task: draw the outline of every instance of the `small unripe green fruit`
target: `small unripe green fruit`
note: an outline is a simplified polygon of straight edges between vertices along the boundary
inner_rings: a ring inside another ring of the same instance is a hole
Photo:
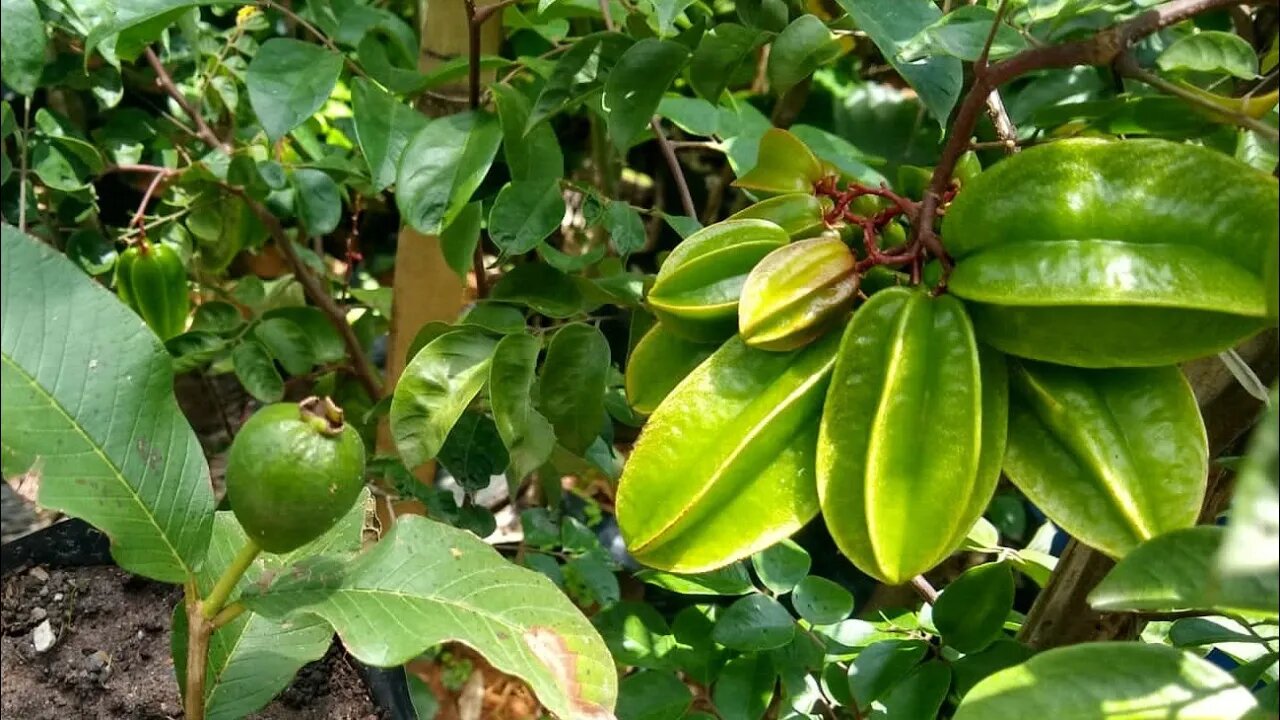
[[[357,431],[343,423],[342,411],[327,398],[312,398],[296,403],[276,403],[260,409],[244,424],[230,448],[226,471],[226,491],[233,512],[248,536],[267,552],[280,553],[290,552],[325,533],[349,510],[363,488],[365,456],[363,443]]]

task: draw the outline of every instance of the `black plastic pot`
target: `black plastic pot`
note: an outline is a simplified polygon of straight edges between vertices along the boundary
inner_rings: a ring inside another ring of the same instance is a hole
[[[80,519],[71,518],[0,545],[0,576],[6,576],[23,568],[36,565],[57,568],[92,567],[114,564],[109,551],[109,541],[103,533]],[[370,696],[375,705],[393,720],[416,720],[403,667],[379,668],[364,665],[350,656],[350,661],[360,669]]]

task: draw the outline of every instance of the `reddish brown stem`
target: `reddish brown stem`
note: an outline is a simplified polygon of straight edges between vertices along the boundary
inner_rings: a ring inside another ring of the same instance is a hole
[[[196,136],[212,148],[226,148],[226,144],[221,141],[213,131],[202,115],[178,89],[164,66],[156,54],[151,48],[147,47],[144,53],[148,63],[156,74],[157,78],[157,84],[174,100],[196,125]]]
[[[673,148],[661,127],[658,116],[653,116],[650,121],[650,125],[669,170],[676,184],[682,207],[686,216],[693,218],[697,217],[696,211],[687,182]]]

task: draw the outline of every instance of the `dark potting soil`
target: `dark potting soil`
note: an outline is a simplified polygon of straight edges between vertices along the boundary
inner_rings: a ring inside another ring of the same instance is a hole
[[[179,588],[138,578],[113,567],[54,569],[38,567],[17,571],[4,579],[0,595],[0,715],[21,720],[168,720],[182,717],[181,703],[169,651],[171,611],[181,596]],[[324,659],[303,667],[293,682],[276,700],[252,717],[261,720],[378,720],[382,717],[370,699],[360,672],[335,645]],[[37,651],[36,641],[45,620],[57,640],[43,652]]]

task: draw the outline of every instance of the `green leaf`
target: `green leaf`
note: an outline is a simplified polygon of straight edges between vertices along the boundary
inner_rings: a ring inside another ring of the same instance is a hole
[[[815,625],[829,625],[846,619],[852,611],[854,599],[851,593],[840,585],[828,579],[816,576],[807,576],[797,584],[792,593],[792,603],[796,611],[802,618]]]
[[[466,204],[450,224],[441,231],[439,239],[442,253],[446,263],[455,273],[465,280],[468,274],[473,268],[475,250],[479,243],[483,224],[483,208],[480,200]]]
[[[254,334],[289,374],[297,376],[306,374],[315,365],[316,359],[310,336],[303,328],[291,320],[281,317],[275,317],[262,321],[255,329]]]
[[[697,94],[713,103],[717,103],[726,88],[739,69],[743,67],[756,49],[765,42],[767,36],[758,30],[733,23],[722,23],[708,31],[695,49],[689,65],[689,75],[690,85]]]
[[[186,227],[195,238],[201,266],[213,272],[222,272],[242,249],[257,246],[266,235],[266,230],[242,197],[220,190],[201,194],[186,221]]]
[[[1225,671],[1189,653],[1165,646],[1129,642],[1086,643],[1050,650],[1014,667],[1003,670],[978,683],[964,698],[954,716],[955,720],[1023,720],[1040,717],[1058,720],[1137,720],[1141,718],[1177,718],[1181,720],[1234,720],[1246,718],[1257,704],[1253,697]]]
[[[539,263],[524,263],[507,272],[492,288],[490,298],[494,300],[525,305],[539,313],[552,318],[567,318],[584,311],[585,300],[580,289],[569,276],[547,264]]]
[[[610,364],[610,352],[608,341],[596,327],[582,324],[570,324],[557,331],[550,342],[540,376],[538,397],[540,409],[554,428],[559,442],[572,452],[583,453],[599,433],[604,417],[604,396]]]
[[[404,150],[411,138],[427,125],[428,119],[420,112],[398,101],[395,97],[363,78],[355,78],[352,87],[352,109],[355,133],[364,157],[369,167],[371,179],[375,190],[382,190],[396,181],[397,168]]]
[[[5,84],[20,94],[30,97],[38,87],[41,75],[46,63],[47,34],[37,6],[34,0],[4,0],[0,5],[0,10],[3,14],[3,30],[0,34],[0,73]]]
[[[1246,458],[1237,476],[1237,487],[1232,503],[1230,518],[1215,569],[1217,576],[1215,583],[1222,599],[1232,604],[1261,611],[1274,612],[1280,605],[1280,591],[1277,587],[1278,568],[1280,564],[1280,478],[1280,392],[1273,388],[1270,397],[1270,405],[1263,419],[1253,432]],[[1258,592],[1249,592],[1247,588],[1256,588]]]
[[[202,561],[209,539],[214,503],[207,465],[198,442],[174,400],[170,357],[146,325],[114,296],[47,245],[4,224],[0,265],[0,341],[3,363],[0,367],[3,472],[7,478],[35,472],[39,479],[39,504],[89,521],[109,535],[113,559],[126,571],[167,582],[180,582]]]
[[[738,600],[728,607],[716,622],[713,637],[715,641],[731,649],[747,652],[772,649],[784,646],[791,641],[795,633],[795,621],[785,608],[772,598],[759,594],[752,594]]]
[[[298,217],[301,221],[308,237],[319,237],[327,235],[335,230],[343,215],[343,205],[338,185],[328,174],[320,170],[308,168],[298,168],[292,174],[292,183],[296,192],[295,201]]]
[[[271,141],[279,140],[320,110],[334,89],[343,66],[342,56],[315,43],[285,38],[273,38],[263,43],[248,66],[244,81],[252,108]]]
[[[494,116],[478,111],[471,111],[435,119],[415,134],[403,152],[398,171],[396,201],[405,219],[413,228],[432,236],[451,223],[468,203],[490,168],[502,139],[501,125]]]
[[[742,655],[729,661],[721,671],[712,691],[712,698],[721,720],[760,720],[771,704],[778,675],[768,655]]]
[[[622,664],[646,668],[663,668],[667,663],[667,655],[676,647],[676,639],[663,616],[649,604],[635,602],[620,602],[594,617],[594,624],[603,637],[614,659]]]
[[[615,251],[624,258],[632,253],[642,250],[647,242],[647,237],[644,223],[638,212],[627,203],[614,200],[607,205],[603,219],[604,226],[610,235],[610,241]]]
[[[1204,31],[1196,34],[1182,37],[1172,43],[1156,58],[1157,65],[1166,72],[1200,72],[1229,75],[1248,80],[1258,76],[1258,61],[1253,47],[1245,40],[1234,33],[1219,31]]]
[[[280,318],[288,320],[301,328],[309,339],[316,363],[340,362],[346,359],[347,353],[343,340],[329,318],[317,307],[287,306],[270,309],[261,316],[265,320]]]
[[[459,417],[479,392],[487,379],[496,342],[486,334],[470,329],[460,329],[445,334],[428,343],[409,362],[395,388],[390,413],[391,433],[405,466],[413,469],[436,457]]]
[[[803,579],[807,576],[811,566],[811,558],[805,549],[790,539],[785,539],[753,555],[751,561],[760,580],[767,588],[776,594],[783,594],[789,592]]]
[[[555,432],[550,422],[534,408],[532,399],[536,364],[541,344],[533,336],[521,333],[507,336],[498,342],[495,348],[489,373],[489,395],[491,408],[500,435],[507,450],[510,462],[508,473],[510,481],[518,482],[545,463],[550,458],[555,446]]]
[[[971,5],[960,7],[940,18],[901,47],[902,61],[910,62],[935,54],[949,55],[970,62],[976,61],[981,53],[996,17],[995,11],[987,7]],[[1010,56],[1028,47],[1028,43],[1017,30],[1002,22],[991,44],[989,59],[996,60]]]
[[[554,131],[549,125],[541,124],[526,131],[531,113],[531,103],[524,94],[506,83],[491,85],[503,133],[503,151],[513,182],[549,179],[557,181],[564,176],[564,157]]]
[[[689,50],[677,42],[647,38],[634,44],[623,53],[605,81],[603,103],[607,113],[608,134],[619,152],[625,152],[637,137],[649,124],[664,93],[683,67],[689,56]]]
[[[491,238],[504,255],[517,255],[531,251],[559,228],[565,214],[566,207],[558,182],[550,176],[535,180],[515,181],[506,185],[499,192],[490,212],[488,225]]]
[[[1254,610],[1275,616],[1280,605],[1277,576],[1240,577],[1217,587],[1214,572],[1225,532],[1224,528],[1217,526],[1199,526],[1165,533],[1141,544],[1122,559],[1088,596],[1091,606],[1102,611]]]
[[[979,652],[1000,636],[1005,620],[1012,609],[1015,589],[1012,573],[1007,564],[997,562],[980,565],[968,569],[943,590],[933,608],[932,618],[945,643],[965,654]]]
[[[931,0],[836,0],[853,19],[857,27],[866,32],[888,61],[917,92],[926,108],[941,126],[947,119],[958,98],[963,79],[961,61],[955,57],[933,56],[923,60],[909,63],[900,58],[901,47],[941,17],[941,12]]]
[[[270,355],[262,344],[252,339],[235,346],[231,355],[235,375],[247,392],[262,403],[271,403],[278,402],[284,397],[284,383]]]
[[[809,76],[817,69],[834,61],[840,54],[842,50],[838,40],[824,22],[815,15],[807,14],[794,19],[774,40],[768,57],[767,76],[771,87],[777,94],[781,95]]]
[[[1224,626],[1223,621],[1234,624],[1231,620],[1195,617],[1178,619],[1170,626],[1168,636],[1169,642],[1176,647],[1186,648],[1203,647],[1221,643],[1259,643],[1263,641],[1241,629]]]
[[[692,702],[693,694],[672,672],[648,670],[636,673],[624,678],[620,684],[618,697],[617,720],[673,720],[681,718]]]
[[[486,415],[476,412],[464,412],[451,430],[438,454],[438,462],[457,482],[466,491],[473,494],[487,488],[494,476],[501,475],[508,463],[508,458],[493,420]],[[483,538],[491,533],[476,533]]]
[[[66,255],[85,272],[94,275],[102,275],[112,270],[117,259],[117,252],[114,244],[96,230],[84,229],[75,232],[67,239],[65,249]]]
[[[706,573],[690,574],[677,574],[645,569],[636,573],[636,577],[644,582],[678,594],[732,596],[742,595],[752,592],[754,588],[744,565],[739,562]]]
[[[870,720],[887,720],[912,719],[929,720],[937,717],[950,686],[951,674],[949,667],[940,660],[932,660],[918,667],[888,691],[868,716]]]
[[[1032,657],[1036,653],[1031,648],[1013,640],[999,639],[981,652],[967,655],[952,663],[954,693],[962,698],[979,682],[998,671],[1017,665]]]
[[[849,666],[847,678],[851,696],[859,708],[867,708],[900,681],[923,659],[929,645],[921,640],[888,639],[872,643],[854,657]]]
[[[471,534],[418,516],[402,516],[379,542],[352,562],[331,558],[318,559],[299,572],[277,574],[269,586],[244,600],[251,610],[273,618],[321,617],[336,629],[348,651],[359,661],[384,668],[401,664],[440,642],[457,641],[475,649],[497,669],[525,680],[546,709],[566,720],[594,720],[608,716],[617,695],[616,671],[603,641],[591,625],[547,577],[505,561],[496,551]]]
[[[616,32],[602,32],[585,36],[577,41],[558,60],[535,102],[527,123],[525,132],[529,133],[538,124],[572,104],[599,90],[608,74],[621,55],[633,42],[630,37]]]

